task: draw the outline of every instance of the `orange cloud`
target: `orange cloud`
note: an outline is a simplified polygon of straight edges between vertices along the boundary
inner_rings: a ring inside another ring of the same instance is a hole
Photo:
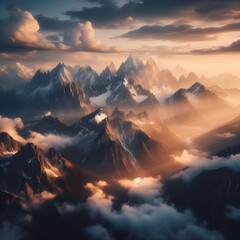
[[[64,44],[70,46],[72,49],[81,51],[100,52],[116,52],[121,50],[116,47],[112,46],[108,46],[103,43],[98,39],[95,36],[95,31],[91,23],[91,22],[88,21],[83,24],[78,23],[77,27],[70,29],[66,30],[64,34]]]

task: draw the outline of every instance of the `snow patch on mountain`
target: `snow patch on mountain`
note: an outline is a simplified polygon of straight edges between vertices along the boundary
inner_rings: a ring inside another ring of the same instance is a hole
[[[138,95],[134,87],[130,87],[132,88],[129,88],[129,90],[134,100],[138,103],[140,103],[144,101],[149,97],[145,95]]]
[[[101,112],[101,113],[95,116],[95,120],[97,124],[101,123],[103,120],[107,118],[107,115]]]
[[[63,85],[70,83],[74,81],[73,77],[69,70],[68,70],[66,66],[63,65],[58,73],[58,78],[62,84],[65,84]]]
[[[43,87],[39,87],[37,88],[31,92],[30,93],[30,94],[28,95],[33,96],[37,94],[41,94],[39,95],[44,96],[48,94],[49,92],[53,87],[53,83],[51,80],[48,85]]]
[[[104,93],[95,97],[93,97],[89,98],[91,103],[100,107],[105,106],[106,104],[107,99],[111,94],[112,93],[110,89],[110,87],[108,87],[107,90],[108,91]]]

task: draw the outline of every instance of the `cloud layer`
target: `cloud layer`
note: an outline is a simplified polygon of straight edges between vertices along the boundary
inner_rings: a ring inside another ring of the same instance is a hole
[[[52,43],[43,40],[43,35],[39,32],[40,28],[37,21],[30,12],[19,9],[15,7],[9,6],[9,18],[1,21],[0,40],[2,48],[5,48],[6,51],[12,51],[12,49],[53,49],[56,47]]]
[[[12,222],[7,226],[3,225],[2,230],[4,234],[11,230],[12,226],[17,226],[18,231],[23,232],[31,226],[38,226],[40,230],[45,226],[43,222],[38,222],[35,211],[36,204],[39,211],[43,211],[44,218],[49,219],[56,225],[58,229],[64,227],[64,236],[69,236],[77,238],[98,239],[133,239],[164,239],[189,240],[193,239],[202,240],[208,239],[213,240],[220,240],[224,239],[222,234],[209,227],[207,222],[199,222],[192,211],[187,208],[180,210],[176,207],[166,202],[165,196],[162,194],[165,182],[161,182],[161,177],[148,177],[139,178],[102,181],[88,182],[85,186],[89,193],[82,201],[70,201],[62,199],[54,200],[55,195],[45,192],[35,196],[34,204],[29,203],[28,210],[22,214],[17,216],[17,222]],[[178,180],[182,179],[187,183],[199,176],[202,172],[222,168],[228,168],[240,171],[239,155],[230,156],[229,158],[214,157],[210,159],[206,157],[204,153],[184,151],[182,155],[174,158],[190,167],[177,174],[171,178]],[[73,139],[66,139],[59,136],[49,135],[45,136],[34,133],[33,137],[43,147],[47,148],[55,144],[60,148],[68,143]],[[239,209],[234,206],[230,205],[225,208],[225,218],[236,222],[239,222]],[[4,119],[0,121],[0,126],[5,126],[5,129],[9,129],[14,131],[16,127],[22,127],[22,122],[18,119]],[[22,219],[30,219],[28,223],[21,224]],[[53,221],[57,215],[58,222]]]
[[[58,19],[50,19],[40,15],[35,18],[30,12],[22,10],[12,6],[9,6],[9,18],[0,20],[1,31],[0,29],[0,52],[2,52],[2,58],[7,58],[11,57],[12,52],[22,52],[36,50],[54,50],[59,51],[64,50],[94,52],[117,52],[119,49],[115,47],[110,47],[103,43],[95,37],[95,31],[90,21],[81,24],[71,20],[67,21],[60,21],[60,25]],[[44,30],[59,31],[57,34],[45,36],[41,32],[40,25],[37,20],[38,18]],[[48,29],[50,25],[51,29]]]
[[[17,133],[16,129],[20,129],[24,126],[22,121],[21,118],[9,119],[11,118],[3,117],[0,114],[0,132],[6,132],[16,140],[21,142],[24,143],[26,142],[25,139],[24,139]]]
[[[60,150],[67,146],[71,144],[76,140],[73,138],[65,136],[61,136],[52,134],[43,135],[39,133],[35,132],[30,132],[30,136],[27,140],[28,142],[32,142],[36,145],[45,150],[47,150],[51,147],[56,148],[54,149]]]
[[[239,13],[240,5],[239,1],[235,0],[226,1],[224,0],[214,0],[210,2],[206,0],[200,1],[196,0],[188,1],[180,1],[176,0],[162,1],[147,0],[139,1],[126,1],[126,3],[119,6],[115,1],[107,0],[92,0],[88,2],[92,2],[97,3],[97,6],[89,7],[85,7],[80,10],[74,10],[64,12],[73,19],[78,19],[81,21],[91,21],[98,27],[109,27],[116,28],[116,25],[119,24],[129,17],[138,21],[154,21],[168,19],[175,19],[177,20],[182,19],[191,21],[196,19],[204,21],[212,21],[230,19],[239,19],[240,15]]]
[[[232,155],[228,157],[222,157],[214,156],[211,158],[207,158],[205,154],[203,153],[189,153],[188,151],[184,150],[183,154],[179,157],[175,157],[175,160],[180,162],[185,165],[189,166],[189,168],[173,176],[173,178],[177,178],[180,177],[189,182],[190,181],[194,178],[200,174],[205,171],[214,170],[226,167],[233,170],[240,171],[240,154],[234,155]]]
[[[203,226],[201,226],[193,216],[190,211],[180,212],[173,207],[163,202],[161,198],[157,197],[155,191],[145,194],[149,197],[152,196],[153,202],[149,201],[149,199],[145,197],[145,201],[138,205],[130,204],[123,204],[120,211],[113,211],[113,200],[115,196],[108,195],[104,191],[104,185],[96,183],[97,184],[88,184],[87,187],[92,192],[92,196],[88,198],[87,202],[89,206],[92,217],[96,219],[100,215],[102,220],[108,225],[108,229],[104,228],[103,225],[99,226],[99,224],[93,225],[90,229],[97,229],[97,232],[103,232],[110,239],[115,239],[114,233],[123,234],[123,239],[202,239],[224,239],[219,233],[209,230]],[[142,184],[155,190],[157,184],[160,189],[159,177],[155,179],[150,177],[142,179]],[[130,191],[134,191],[136,195],[143,196],[144,192],[136,190],[139,189],[135,182],[131,183],[125,181],[125,183],[121,182],[128,190],[130,185]],[[88,227],[86,230],[91,239],[98,239],[95,235],[90,232]]]
[[[223,46],[211,48],[205,49],[191,50],[190,54],[218,54],[235,53],[239,53],[240,51],[240,40],[238,40],[234,42],[227,46]]]
[[[168,40],[181,42],[202,41],[206,41],[213,40],[219,37],[219,34],[224,33],[236,31],[240,31],[240,23],[238,22],[230,24],[220,27],[195,27],[191,25],[187,24],[182,24],[158,25],[146,25],[139,28],[126,33],[119,37],[125,38],[134,39],[153,39]]]
[[[76,50],[82,51],[99,52],[115,52],[119,50],[115,47],[109,47],[102,43],[100,40],[96,39],[95,35],[95,31],[93,28],[92,24],[88,21],[83,24],[79,24],[75,27],[70,29],[67,29],[64,33],[63,40],[64,44],[71,47],[71,49]]]

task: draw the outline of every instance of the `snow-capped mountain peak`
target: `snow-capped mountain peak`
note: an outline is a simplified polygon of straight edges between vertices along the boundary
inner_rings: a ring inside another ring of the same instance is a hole
[[[85,88],[89,88],[94,82],[95,84],[96,78],[97,80],[98,75],[95,70],[92,69],[91,66],[85,66],[84,68],[80,68],[76,75],[76,82]]]
[[[117,72],[117,76],[118,75],[122,77],[127,77],[129,79],[134,79],[135,77],[139,72],[141,70],[144,68],[144,63],[139,59],[135,56],[130,55],[126,60],[126,61],[121,64]]]
[[[52,74],[52,78],[56,81],[59,82],[64,85],[71,83],[75,80],[74,79],[71,73],[71,72],[65,64],[61,63],[59,63],[50,73],[51,76]]]
[[[133,55],[129,55],[126,61],[125,62],[125,68],[127,69],[131,69],[129,68],[135,67],[137,69],[141,68],[141,66],[142,68],[144,64],[143,63],[139,58]]]
[[[95,118],[96,123],[98,124],[102,122],[103,120],[107,118],[107,115],[105,113],[101,112],[101,113],[96,115]]]
[[[107,118],[107,115],[104,113],[102,108],[100,108],[90,114],[82,118],[78,123],[81,124],[91,124],[95,125],[96,123],[98,124],[102,122],[103,120]]]

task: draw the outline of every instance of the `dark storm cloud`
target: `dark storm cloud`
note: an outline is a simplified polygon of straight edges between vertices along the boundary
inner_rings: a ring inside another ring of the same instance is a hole
[[[65,14],[69,16],[73,19],[77,19],[81,21],[81,22],[90,21],[94,24],[95,27],[103,28],[108,27],[115,28],[128,27],[132,26],[132,22],[131,15],[130,16],[127,8],[127,11],[123,9],[118,7],[113,1],[109,0],[105,0],[99,1],[92,0],[89,2],[97,2],[101,4],[100,6],[92,7],[91,8],[87,7],[82,8],[82,10],[76,11],[66,11]]]
[[[189,53],[196,54],[217,54],[234,53],[239,53],[240,51],[240,40],[238,40],[234,42],[227,46],[222,46],[215,48],[203,49],[193,50]]]
[[[78,23],[78,21],[68,20],[60,20],[57,18],[53,18],[47,17],[43,15],[36,15],[35,17],[38,22],[40,26],[40,29],[46,31],[65,31],[66,29],[76,27]]]
[[[64,12],[73,19],[78,19],[81,21],[92,21],[96,27],[114,27],[118,23],[129,17],[139,20],[152,20],[168,18],[188,18],[191,20],[195,18],[208,20],[211,19],[216,20],[216,19],[239,18],[240,14],[236,10],[240,10],[240,2],[236,0],[231,0],[227,1],[223,0],[212,0],[210,4],[208,0],[188,0],[184,1],[174,0],[166,0],[160,1],[152,0],[134,1],[129,1],[124,5],[120,7],[115,4],[115,1],[106,0],[98,1],[89,1],[92,2],[98,2],[101,6],[91,7],[85,7],[80,10],[74,10]]]
[[[62,40],[60,36],[61,35],[56,34],[52,35],[49,35],[45,38],[52,42],[61,42]]]
[[[236,31],[240,31],[240,22],[230,24],[220,27],[195,28],[194,26],[186,24],[181,24],[159,25],[149,25],[143,26],[138,29],[130,31],[120,36],[121,38],[138,39],[158,39],[162,40],[185,41],[203,41],[215,39],[217,38],[217,34],[227,32]]]
[[[238,19],[240,18],[239,7],[239,1],[230,0],[232,1],[220,1],[216,2],[212,1],[211,3],[207,3],[195,9],[196,15],[207,20],[212,20],[212,21],[216,20],[227,19],[231,18],[234,19]]]

